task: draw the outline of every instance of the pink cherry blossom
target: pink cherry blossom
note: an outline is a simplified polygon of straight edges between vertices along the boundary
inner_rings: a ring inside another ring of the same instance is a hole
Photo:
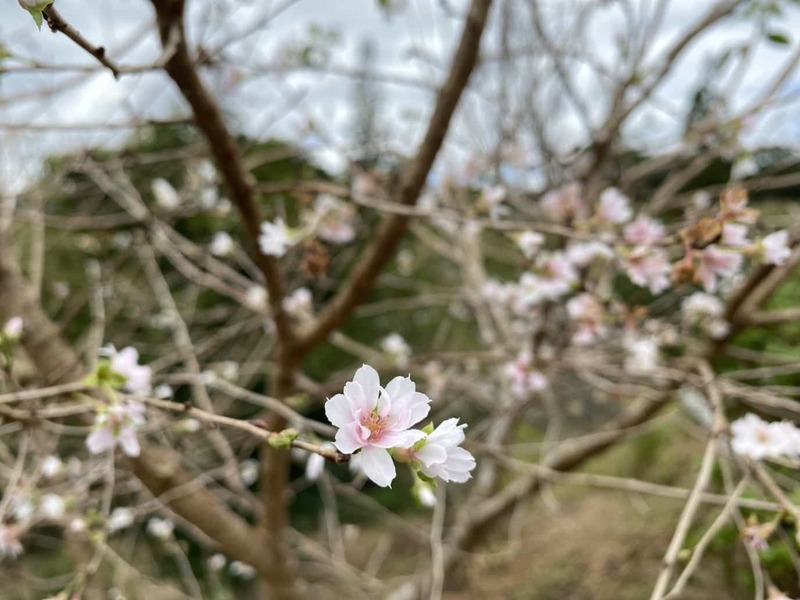
[[[607,329],[603,324],[603,307],[590,293],[583,293],[569,300],[566,307],[569,317],[577,322],[578,326],[577,330],[573,336],[573,342],[577,345],[584,345],[592,343],[598,338],[606,334]]]
[[[21,317],[13,317],[7,321],[3,330],[3,334],[13,339],[17,339],[21,337],[23,330],[23,321]]]
[[[564,253],[558,252],[543,257],[536,265],[538,278],[539,292],[543,298],[553,300],[569,292],[578,281],[578,273],[572,263]]]
[[[305,287],[300,287],[295,290],[284,298],[282,302],[282,307],[289,315],[300,318],[306,317],[310,317],[312,313],[313,300],[311,291]]]
[[[115,373],[124,377],[126,381],[122,389],[130,394],[147,395],[151,393],[151,368],[138,364],[139,355],[137,350],[132,347],[127,347],[117,352],[113,345],[102,349],[101,354],[110,358],[111,370]]]
[[[261,224],[261,233],[258,238],[258,243],[262,254],[277,257],[282,257],[287,251],[297,240],[297,235],[287,227],[283,219],[279,217],[273,222],[266,221]]]
[[[588,242],[574,242],[569,244],[566,250],[566,255],[569,261],[578,267],[585,267],[598,258],[609,259],[614,257],[614,253],[611,247],[604,243],[597,241],[590,241]]]
[[[669,275],[670,265],[667,255],[663,250],[655,248],[648,248],[641,246],[633,251],[627,258],[622,261],[626,273],[633,283],[642,287],[646,287],[654,294],[658,294],[667,289],[670,285]]]
[[[543,244],[545,240],[544,236],[540,233],[532,231],[525,231],[517,239],[517,244],[524,256],[529,259],[532,259],[536,253]]]
[[[704,289],[709,292],[716,291],[718,284],[718,279],[723,279],[731,277],[738,271],[741,266],[743,259],[741,254],[730,251],[722,250],[716,245],[713,244],[706,247],[702,252],[700,259],[700,264],[695,274],[696,280],[703,285]]]
[[[320,194],[315,201],[313,223],[312,228],[316,230],[319,238],[332,244],[342,245],[351,242],[356,236],[355,224],[357,216],[355,207],[334,196],[327,194]]]
[[[581,197],[581,185],[573,183],[565,186],[559,189],[551,191],[545,194],[540,201],[540,206],[548,218],[556,222],[582,221],[587,218],[588,210]]]
[[[616,188],[607,188],[601,195],[597,213],[600,218],[605,221],[612,224],[621,224],[630,220],[632,216],[632,211],[629,199]]]
[[[504,370],[506,376],[510,379],[512,392],[517,396],[522,398],[534,392],[542,391],[549,386],[549,381],[541,372],[533,368],[533,356],[529,351],[523,350],[518,355],[515,360],[506,364]]]
[[[721,243],[726,246],[737,247],[747,246],[750,242],[747,238],[747,227],[744,225],[733,223],[724,223],[722,227],[722,238]]]
[[[0,561],[4,558],[16,558],[23,552],[23,548],[19,538],[21,532],[19,527],[6,524],[0,525]]]
[[[420,447],[412,450],[412,457],[419,461],[422,473],[429,477],[438,477],[444,481],[462,483],[467,481],[471,476],[470,472],[476,467],[476,461],[472,454],[460,446],[466,437],[463,431],[467,424],[458,424],[459,418],[451,418],[444,421],[429,434],[425,436],[424,444]]]
[[[408,377],[394,377],[385,388],[381,387],[377,371],[369,365],[364,365],[356,371],[352,381],[345,384],[344,393],[335,395],[326,402],[325,409],[328,420],[338,428],[334,444],[340,452],[351,454],[360,450],[360,465],[365,474],[380,487],[390,486],[397,473],[388,448],[408,448],[424,437],[423,432],[408,429],[428,415],[430,399],[426,395],[416,391],[415,383]]]
[[[766,264],[781,265],[786,262],[791,254],[791,250],[788,246],[788,231],[782,230],[768,235],[762,239],[761,244],[763,255],[763,259]]]
[[[642,246],[648,246],[658,244],[664,242],[666,238],[666,234],[664,226],[656,220],[644,215],[640,215],[631,223],[624,228],[623,235],[626,242],[633,245]]]
[[[86,446],[92,454],[98,454],[112,449],[118,444],[127,456],[140,456],[140,445],[138,441],[136,431],[145,421],[145,406],[139,402],[128,400],[123,401],[98,412],[95,419],[95,428],[86,439]]]

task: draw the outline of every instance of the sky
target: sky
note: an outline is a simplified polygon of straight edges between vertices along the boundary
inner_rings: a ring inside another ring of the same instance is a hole
[[[191,46],[221,51],[227,67],[207,77],[235,129],[258,138],[280,137],[296,140],[322,139],[327,147],[317,150],[318,159],[332,171],[344,166],[353,121],[353,79],[337,73],[358,68],[359,46],[367,38],[376,44],[376,71],[392,82],[380,86],[385,147],[400,154],[408,153],[420,136],[438,84],[444,75],[468,4],[467,0],[406,0],[398,14],[388,15],[378,7],[378,0],[188,0]],[[123,145],[130,131],[120,126],[142,118],[165,119],[189,116],[185,104],[162,73],[126,75],[116,82],[108,71],[68,72],[19,70],[30,58],[47,65],[96,66],[92,58],[63,36],[37,30],[30,16],[12,0],[0,0],[0,41],[15,57],[2,63],[13,70],[0,75],[0,186],[13,192],[36,177],[44,155],[95,145]],[[496,102],[504,87],[517,95],[517,108],[525,109],[526,85],[536,87],[538,108],[560,153],[587,141],[576,112],[565,107],[564,93],[554,84],[553,66],[522,58],[511,78],[503,79],[487,65],[474,78],[470,93],[465,97],[449,140],[448,153],[456,164],[491,146],[497,134]],[[641,146],[661,149],[679,143],[682,120],[693,92],[709,75],[705,67],[714,56],[752,40],[754,18],[729,21],[695,44],[660,89],[655,102],[637,114],[625,132]],[[61,14],[94,43],[105,45],[108,55],[120,65],[141,65],[151,63],[161,50],[152,28],[152,9],[148,0],[117,0],[101,3],[84,0],[57,0]],[[592,61],[611,73],[620,71],[619,39],[626,25],[621,3],[613,0],[539,0],[542,19],[557,44],[574,34],[575,15],[591,1],[595,6],[581,39]],[[744,106],[763,89],[781,63],[799,46],[794,38],[788,46],[760,41],[745,73],[715,70],[730,81],[722,91],[731,106]],[[652,37],[654,51],[646,62],[658,66],[660,53],[713,4],[713,0],[666,0],[663,26]],[[318,31],[335,31],[339,39],[329,50],[334,73],[282,68],[292,48],[298,48],[315,26]],[[799,138],[794,104],[773,109],[769,118],[749,123],[745,142],[752,147],[775,142],[796,145]],[[592,120],[599,121],[607,107],[603,80],[586,65],[570,70],[571,81],[586,102]],[[500,25],[503,0],[496,1],[483,46],[484,56],[496,55],[501,44]],[[800,30],[797,10],[768,22],[764,29],[789,34]],[[531,24],[515,21],[515,43],[523,52]],[[635,0],[628,3],[648,15],[660,0]],[[800,90],[796,76],[783,83],[781,92],[788,96]],[[520,130],[520,146],[531,145]]]

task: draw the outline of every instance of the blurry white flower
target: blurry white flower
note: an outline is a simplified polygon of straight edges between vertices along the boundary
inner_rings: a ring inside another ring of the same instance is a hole
[[[567,259],[576,266],[581,267],[585,267],[598,258],[609,259],[614,257],[614,253],[611,247],[604,243],[596,241],[590,241],[588,242],[574,242],[569,244],[566,250]]]
[[[632,216],[632,211],[629,199],[616,188],[608,188],[602,192],[597,213],[600,218],[605,221],[612,224],[620,224],[629,221]]]
[[[213,572],[219,572],[224,568],[227,563],[227,559],[224,555],[220,553],[216,553],[210,557],[207,561],[207,565],[209,569]]]
[[[279,217],[273,222],[266,221],[261,224],[261,233],[258,238],[259,247],[263,254],[281,258],[286,252],[297,240],[297,235],[288,228],[282,218]]]
[[[317,481],[324,471],[326,459],[318,453],[310,453],[309,454],[306,464],[305,476],[308,481]],[[322,446],[329,448],[334,448],[333,444],[327,443]]]
[[[724,223],[722,227],[722,237],[721,242],[723,246],[738,247],[747,246],[750,242],[747,238],[747,227],[744,225],[733,223]]]
[[[626,334],[623,340],[623,345],[627,353],[624,364],[626,370],[643,371],[648,371],[657,368],[659,361],[659,349],[657,341],[649,337],[643,337],[633,334]]]
[[[544,242],[545,240],[544,236],[540,233],[532,231],[524,231],[517,239],[517,244],[524,256],[529,259],[532,259]]]
[[[242,562],[238,561],[234,561],[230,563],[229,570],[230,576],[238,577],[244,579],[249,579],[253,577],[256,572],[254,568]]]
[[[109,533],[113,533],[130,527],[134,521],[134,514],[131,509],[124,507],[118,507],[112,511],[106,523],[106,527]]]
[[[220,257],[229,255],[234,250],[234,242],[231,236],[227,232],[219,231],[215,233],[209,246],[209,251],[212,255]]]
[[[50,493],[42,496],[39,505],[39,513],[45,518],[51,520],[58,520],[62,518],[66,511],[66,504],[63,498],[59,495]]]
[[[245,459],[240,466],[240,476],[243,483],[247,486],[253,485],[258,480],[259,474],[259,462],[253,459]]]
[[[663,225],[659,222],[645,215],[640,215],[631,223],[625,226],[623,234],[625,241],[630,244],[638,246],[648,246],[661,243],[666,240],[666,231]]]
[[[21,317],[13,317],[7,321],[3,330],[3,334],[8,337],[12,339],[17,339],[21,337],[23,330],[23,321]]]
[[[152,191],[158,205],[165,210],[175,210],[180,204],[180,199],[178,194],[174,187],[166,180],[162,178],[158,178],[152,181]]]
[[[735,453],[756,460],[761,460],[765,458],[776,458],[782,456],[796,456],[800,451],[800,430],[790,422],[766,422],[757,415],[752,413],[748,414],[732,423],[731,428],[732,437],[731,446]]]
[[[114,234],[113,239],[113,243],[116,248],[122,250],[129,249],[133,241],[133,235],[128,231],[119,231]]]
[[[110,359],[111,370],[115,373],[124,377],[126,381],[123,386],[123,390],[131,394],[144,395],[150,394],[151,390],[151,371],[150,367],[138,364],[139,355],[137,350],[130,346],[118,351],[111,345],[101,349],[100,353]]]
[[[172,535],[174,528],[174,524],[172,520],[156,517],[152,517],[147,524],[147,532],[152,536],[158,539],[163,540],[167,539]]]
[[[174,395],[174,391],[172,387],[168,384],[161,384],[156,387],[153,393],[155,397],[162,399],[171,399]]]
[[[332,244],[346,244],[352,241],[356,235],[355,225],[357,214],[355,207],[330,194],[321,194],[316,198],[311,228],[316,231],[319,238]]]
[[[381,349],[387,354],[391,356],[396,366],[403,368],[407,365],[411,355],[411,348],[402,336],[396,332],[390,334],[381,340]]]
[[[282,304],[283,309],[290,315],[299,318],[309,317],[312,316],[312,295],[310,290],[305,287],[300,287],[295,290],[284,298]]]
[[[479,205],[488,211],[491,219],[496,220],[500,218],[508,212],[508,208],[502,205],[507,197],[507,189],[501,185],[496,185],[484,189],[479,200]]]
[[[116,445],[120,446],[125,454],[135,457],[139,456],[141,449],[136,433],[137,428],[145,423],[145,407],[142,403],[128,400],[100,409],[96,415],[94,429],[86,438],[86,446],[92,454],[98,454],[113,449]]]
[[[412,493],[420,505],[430,508],[436,507],[437,499],[432,485],[419,479],[412,488]]]
[[[22,530],[15,526],[4,524],[0,526],[0,561],[4,558],[16,558],[24,551],[19,539]]]
[[[56,477],[63,471],[64,467],[62,460],[58,457],[50,454],[49,456],[45,457],[40,464],[40,470],[43,477],[49,479]]]
[[[35,506],[26,492],[19,491],[17,492],[12,492],[12,497],[10,503],[10,509],[16,521],[21,522],[27,522],[31,520],[35,513]]]
[[[763,260],[766,264],[781,265],[787,261],[791,254],[791,250],[788,246],[788,231],[782,230],[768,235],[761,240],[760,248],[763,256]]]
[[[541,372],[534,368],[533,363],[533,356],[529,351],[523,350],[517,356],[514,361],[507,363],[504,368],[505,375],[511,380],[512,392],[517,396],[522,398],[534,392],[542,391],[549,386],[549,381]]]
[[[245,294],[245,303],[249,309],[260,312],[266,308],[267,298],[267,290],[262,286],[255,285],[248,289]]]

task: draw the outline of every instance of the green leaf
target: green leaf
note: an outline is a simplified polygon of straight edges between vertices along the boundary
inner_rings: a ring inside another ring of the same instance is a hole
[[[32,6],[25,4],[22,0],[18,0],[19,5],[31,15],[39,30],[41,30],[43,19],[43,10],[53,3],[54,0],[43,0]]]
[[[780,45],[789,45],[791,42],[790,38],[785,34],[776,31],[772,31],[767,34],[767,39],[773,43]]]

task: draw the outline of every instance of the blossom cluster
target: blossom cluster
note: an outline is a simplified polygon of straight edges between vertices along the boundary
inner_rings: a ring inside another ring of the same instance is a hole
[[[474,457],[462,446],[466,424],[459,424],[457,418],[447,419],[435,428],[431,425],[422,429],[411,428],[427,417],[430,410],[430,398],[417,390],[410,377],[394,377],[385,387],[381,386],[379,375],[373,367],[365,364],[356,371],[352,381],[346,383],[343,392],[332,397],[325,404],[326,417],[337,429],[334,444],[338,451],[347,454],[357,453],[359,466],[370,480],[382,487],[390,486],[396,475],[394,460],[402,460],[411,464],[414,471],[427,478],[438,478],[444,481],[465,482],[476,465]]]
[[[513,394],[521,398],[548,387],[548,346],[532,347],[531,341],[545,338],[537,335],[561,305],[567,324],[564,330],[572,347],[585,347],[606,339],[625,354],[624,365],[635,370],[653,370],[661,359],[660,347],[678,340],[676,325],[650,317],[646,308],[632,306],[614,292],[621,274],[633,286],[644,288],[652,295],[685,290],[690,293],[682,300],[682,323],[685,333],[695,332],[719,340],[729,334],[722,297],[730,292],[747,259],[771,265],[782,265],[790,256],[787,231],[778,231],[760,238],[753,236],[750,228],[757,223],[758,211],[747,206],[747,195],[742,189],[725,190],[716,209],[704,208],[690,211],[688,224],[671,233],[666,224],[647,214],[637,214],[630,200],[616,188],[605,189],[593,207],[586,202],[580,185],[571,184],[545,194],[537,205],[546,219],[577,234],[562,244],[548,244],[548,237],[537,231],[525,231],[512,236],[524,259],[524,268],[516,281],[487,280],[481,293],[494,312],[501,310],[518,342],[516,353],[501,368]],[[493,190],[489,195],[500,203],[504,196]]]
[[[310,236],[315,236],[321,240],[333,245],[343,245],[352,242],[356,236],[357,211],[354,206],[330,194],[320,194],[316,199],[312,210],[306,211],[303,216],[304,223],[303,227],[293,228],[288,226],[281,216],[272,221],[266,221],[261,224],[261,233],[258,239],[259,247],[263,254],[278,258],[284,256],[288,250]]]
[[[800,458],[800,430],[794,423],[787,421],[780,421],[768,422],[762,419],[757,414],[749,413],[731,424],[731,447],[735,453],[756,460],[786,458]]]

